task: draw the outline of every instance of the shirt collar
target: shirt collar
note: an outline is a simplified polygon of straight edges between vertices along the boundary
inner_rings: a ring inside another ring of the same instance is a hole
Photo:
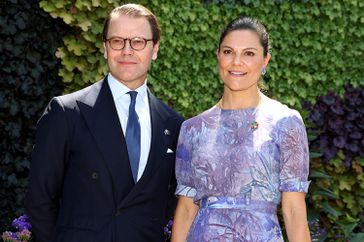
[[[116,100],[120,98],[124,95],[127,95],[127,91],[128,92],[132,90],[119,81],[109,73],[107,78],[114,100]],[[144,84],[136,89],[135,91],[137,91],[141,98],[144,102],[147,97],[147,80],[145,80]]]

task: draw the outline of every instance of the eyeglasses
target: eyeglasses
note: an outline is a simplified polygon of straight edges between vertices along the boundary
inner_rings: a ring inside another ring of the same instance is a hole
[[[145,48],[148,41],[152,41],[152,39],[146,39],[141,37],[127,38],[114,37],[105,40],[110,44],[110,47],[114,50],[122,50],[125,46],[126,41],[128,40],[132,49],[137,51],[142,50]]]

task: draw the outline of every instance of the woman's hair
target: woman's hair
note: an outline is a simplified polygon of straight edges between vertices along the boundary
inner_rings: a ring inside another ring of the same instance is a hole
[[[112,10],[111,12],[106,19],[104,23],[104,26],[102,34],[103,41],[104,41],[108,38],[107,37],[109,27],[109,23],[113,15],[118,14],[125,15],[131,17],[138,18],[145,17],[148,21],[150,25],[153,37],[152,37],[154,45],[158,42],[160,38],[160,34],[161,30],[156,17],[152,12],[143,6],[138,4],[125,4],[123,5],[118,7]]]
[[[219,49],[224,39],[230,32],[238,30],[249,30],[254,32],[258,35],[261,45],[263,48],[263,53],[264,57],[266,57],[268,53],[270,48],[269,41],[269,36],[264,25],[257,20],[250,17],[242,16],[240,16],[228,23],[222,31],[220,37],[219,45]]]

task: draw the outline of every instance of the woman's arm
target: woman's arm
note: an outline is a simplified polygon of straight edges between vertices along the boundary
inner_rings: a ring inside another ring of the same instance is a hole
[[[188,232],[193,221],[199,209],[199,206],[194,203],[193,199],[183,196],[179,196],[176,211],[174,216],[174,220],[172,228],[172,235],[171,242],[185,242],[187,237]]]
[[[290,242],[311,242],[310,235],[307,220],[307,215],[305,199],[305,193],[301,192],[282,192],[282,208],[284,221],[288,238]]]

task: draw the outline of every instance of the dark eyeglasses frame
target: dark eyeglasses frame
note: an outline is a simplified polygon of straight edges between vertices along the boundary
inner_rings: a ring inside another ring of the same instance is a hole
[[[111,37],[113,38],[106,39],[105,42],[108,42],[111,48],[111,49],[116,50],[120,50],[124,49],[125,45],[126,45],[126,41],[129,41],[129,44],[132,49],[138,51],[145,49],[146,46],[148,42],[154,40],[152,39],[146,39],[142,37],[125,38],[117,37]],[[122,40],[123,42],[123,46],[120,48],[113,48],[111,44],[111,41],[115,39]],[[143,40],[144,42],[144,46],[141,48],[134,48],[132,44],[135,39]]]

